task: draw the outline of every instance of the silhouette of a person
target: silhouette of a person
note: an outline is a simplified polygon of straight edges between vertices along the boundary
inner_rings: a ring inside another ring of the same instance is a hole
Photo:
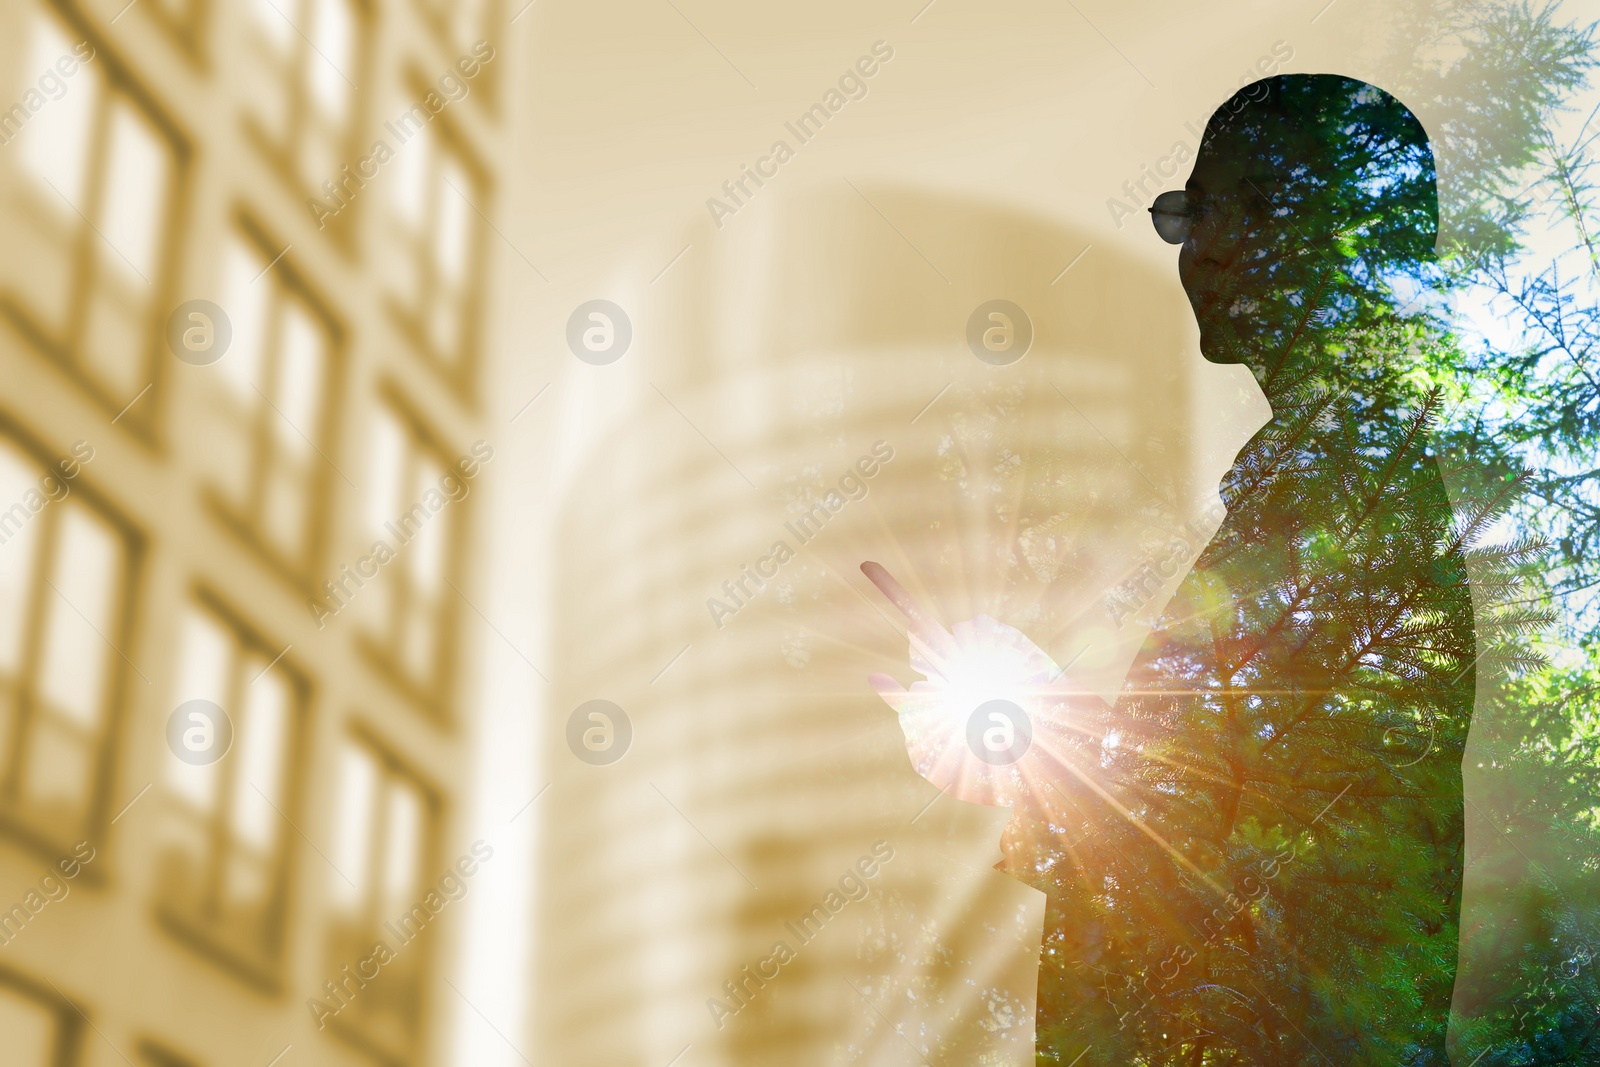
[[[1426,447],[1436,399],[1418,388],[1408,360],[1431,275],[1438,211],[1432,153],[1420,122],[1392,96],[1362,82],[1330,75],[1284,75],[1245,87],[1212,116],[1184,191],[1162,195],[1150,210],[1160,236],[1181,246],[1178,274],[1196,313],[1206,360],[1247,365],[1273,407],[1273,420],[1248,443],[1221,488],[1228,515],[1165,611],[1113,708],[1074,694],[1066,676],[1018,632],[987,618],[936,633],[924,622],[920,669],[943,672],[906,692],[882,675],[873,684],[900,714],[914,762],[924,775],[964,799],[1012,804],[1006,869],[1050,895],[1037,1015],[1039,1049],[1089,1064],[1443,1064],[1456,961],[1463,851],[1461,761],[1474,698],[1474,626],[1464,560],[1472,545],[1453,515],[1438,462]],[[1010,695],[1031,717],[1032,746],[1001,775],[974,762],[939,720],[935,696],[978,693],[949,683],[967,650],[980,647],[1032,679]]]

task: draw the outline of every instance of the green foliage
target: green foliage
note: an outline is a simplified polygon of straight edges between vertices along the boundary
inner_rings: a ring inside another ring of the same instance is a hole
[[[1524,343],[1509,353],[1484,344],[1469,353],[1473,389],[1465,395],[1475,408],[1475,432],[1497,436],[1528,457],[1536,470],[1519,521],[1548,539],[1558,551],[1557,593],[1580,593],[1600,583],[1600,471],[1594,460],[1600,440],[1600,251],[1593,228],[1597,215],[1594,147],[1600,131],[1582,132],[1573,144],[1559,145],[1551,133],[1540,131],[1541,172],[1527,195],[1565,224],[1572,243],[1566,252],[1543,264],[1517,252],[1485,254],[1461,283],[1469,295],[1487,294],[1494,309],[1517,327]],[[1596,618],[1580,610],[1583,630],[1591,630]]]
[[[1453,268],[1462,304],[1484,306],[1499,329],[1487,338],[1462,325],[1457,358],[1429,366],[1432,376],[1452,390],[1462,415],[1447,435],[1466,472],[1487,452],[1512,455],[1529,469],[1508,523],[1522,537],[1539,539],[1551,546],[1522,600],[1551,605],[1555,621],[1529,643],[1548,656],[1548,666],[1513,665],[1504,684],[1481,694],[1468,773],[1470,820],[1478,837],[1472,879],[1483,886],[1484,905],[1462,937],[1461,980],[1456,992],[1460,1048],[1507,1066],[1600,1062],[1600,991],[1595,974],[1600,947],[1600,699],[1600,604],[1592,592],[1600,581],[1600,490],[1594,458],[1600,451],[1600,349],[1600,258],[1596,248],[1595,117],[1592,111],[1574,135],[1557,136],[1560,100],[1546,100],[1526,124],[1526,167],[1502,188],[1522,235],[1542,238],[1535,250],[1510,241],[1457,256]],[[1491,598],[1507,612],[1526,606],[1502,589]],[[1571,33],[1572,42],[1591,48],[1591,27]],[[1553,77],[1564,92],[1571,82]]]
[[[1394,332],[1426,334],[1421,320],[1331,329],[1319,335],[1327,351],[1341,354],[1318,376],[1281,371],[1274,380],[1275,423],[1250,443],[1224,488],[1231,514],[1172,603],[1130,689],[1101,725],[1119,734],[1115,748],[1085,744],[1074,760],[1093,786],[1062,785],[1008,852],[1012,869],[1032,870],[1052,899],[1041,1014],[1052,1024],[1043,1041],[1064,1063],[1094,1039],[1083,1063],[1443,1063],[1456,951],[1462,837],[1460,765],[1473,701],[1475,638],[1465,569],[1507,501],[1490,497],[1459,519],[1449,506],[1439,465],[1424,446],[1438,403],[1376,357]],[[1090,843],[1056,856],[1062,831]]]
[[[1483,4],[1436,0],[1429,4],[1407,5],[1414,32],[1395,36],[1409,48],[1414,40],[1416,53],[1391,57],[1393,64],[1411,72],[1396,89],[1399,96],[1429,116],[1436,133],[1435,154],[1456,161],[1445,182],[1452,257],[1469,262],[1483,255],[1512,253],[1531,206],[1520,188],[1526,168],[1537,161],[1537,144],[1548,113],[1581,87],[1593,60],[1593,27],[1574,27],[1561,21],[1556,4],[1498,3]],[[1427,62],[1428,54],[1450,57],[1441,61]]]
[[[1179,262],[1210,360],[1248,364],[1273,402],[1275,421],[1250,443],[1222,488],[1231,513],[1172,603],[1116,708],[1084,713],[1085,737],[1067,756],[1073,773],[1016,813],[1006,867],[1050,894],[1038,1002],[1041,1064],[1447,1064],[1536,1065],[1600,1061],[1600,648],[1589,620],[1550,596],[1600,581],[1600,499],[1592,457],[1600,452],[1600,282],[1588,137],[1560,149],[1544,127],[1553,107],[1584,81],[1593,34],[1520,4],[1463,17],[1441,3],[1431,25],[1457,47],[1453,59],[1421,70],[1406,96],[1431,102],[1460,169],[1447,184],[1458,224],[1442,264],[1431,255],[1432,167],[1411,118],[1384,95],[1338,78],[1277,78],[1271,99],[1219,110],[1189,189],[1196,229]],[[1522,315],[1525,351],[1475,344],[1424,295],[1445,282],[1491,289]],[[1573,225],[1573,266],[1529,271],[1517,252],[1521,228],[1538,212],[1556,210]],[[1471,856],[1470,882],[1489,890],[1458,933],[1463,867]],[[1463,814],[1462,758],[1473,798]]]

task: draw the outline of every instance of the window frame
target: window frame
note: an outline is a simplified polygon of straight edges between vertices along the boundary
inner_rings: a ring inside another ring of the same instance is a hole
[[[418,896],[415,905],[428,890],[427,872],[439,868],[447,808],[443,792],[356,713],[351,715],[338,743],[354,745],[365,751],[377,766],[379,776],[374,789],[381,796],[383,784],[396,779],[412,786],[423,802],[424,829],[418,844]],[[405,1053],[424,1048],[430,1020],[429,980],[436,957],[432,938],[416,947],[419,1012],[414,1032],[409,1035],[406,1051],[385,1047],[358,1021],[359,1014],[348,1017],[343,1010],[329,1020],[329,1028],[354,1047],[393,1067],[409,1067],[422,1057]],[[381,893],[377,878],[386,857],[384,828],[375,827],[368,848],[369,871],[373,873],[373,882],[363,906],[362,924],[375,921],[373,926],[354,936],[359,940],[382,936]],[[331,939],[331,921],[324,932],[323,949],[332,975],[337,967],[353,961],[338,958],[337,948]],[[373,981],[382,981],[382,973]]]
[[[465,498],[447,505],[447,540],[443,549],[442,578],[445,584],[436,621],[435,676],[428,682],[420,681],[401,666],[399,631],[392,626],[387,634],[375,634],[366,620],[359,625],[355,641],[363,656],[386,679],[439,726],[454,724],[452,692],[456,677],[460,615],[456,587],[461,577],[458,565],[461,544],[470,541],[472,514]],[[454,471],[459,452],[453,457],[449,447],[393,382],[383,382],[375,392],[376,409],[384,410],[400,424],[407,437],[406,471],[413,471],[417,455],[428,452],[446,472]],[[410,575],[402,568],[385,568],[397,572],[389,578],[401,577],[409,592]],[[391,619],[399,618],[399,596],[386,615]]]
[[[242,108],[241,125],[246,140],[252,144],[291,195],[326,201],[327,195],[320,185],[307,185],[299,170],[299,154],[304,148],[307,114],[316,110],[310,102],[308,65],[318,52],[295,21],[289,21],[295,31],[294,54],[287,74],[273,87],[286,93],[284,122],[289,131],[281,144],[263,125],[248,103]],[[377,19],[374,0],[349,0],[353,18],[353,70],[348,76],[358,87],[372,70]],[[362,107],[361,92],[353,85],[350,93],[348,122],[338,139],[340,162],[354,167],[361,154],[358,134],[368,110]],[[330,224],[320,229],[346,258],[354,258],[358,223],[342,224],[346,213],[341,210]],[[319,0],[288,0],[301,6],[295,12],[303,22],[305,8]],[[352,219],[359,218],[364,197],[356,197],[352,204]],[[338,185],[339,171],[325,175],[324,179]],[[240,46],[246,49],[257,48],[256,42],[244,41]],[[248,22],[250,15],[241,12],[240,18]]]
[[[485,292],[488,278],[488,224],[479,213],[482,203],[492,202],[496,194],[491,173],[447,111],[441,111],[427,124],[435,139],[436,158],[431,161],[425,184],[437,179],[440,187],[449,192],[443,180],[440,157],[447,154],[471,176],[475,201],[458,192],[466,202],[468,227],[465,277],[461,283],[460,334],[453,359],[432,343],[426,323],[411,311],[405,298],[395,293],[391,283],[384,285],[383,302],[394,325],[423,363],[467,405],[474,408],[484,337]],[[416,271],[418,290],[425,292],[435,285],[438,271],[432,251],[437,223],[436,200],[425,204],[426,215],[417,234],[406,232],[391,238]],[[420,101],[433,89],[413,66],[402,83],[413,100]],[[388,202],[383,208],[392,218],[395,214],[394,205]]]
[[[234,837],[228,825],[232,810],[233,760],[223,758],[217,765],[226,764],[217,787],[218,804],[211,813],[198,813],[168,795],[167,806],[180,808],[179,817],[198,822],[204,832],[207,853],[199,857],[197,877],[205,888],[179,905],[163,892],[163,852],[156,853],[155,910],[160,925],[185,945],[257,989],[274,994],[281,992],[289,943],[286,935],[293,909],[293,887],[298,868],[298,851],[291,839],[300,833],[298,825],[309,778],[306,762],[312,724],[313,685],[309,675],[287,655],[272,647],[273,642],[208,584],[195,585],[183,600],[184,610],[201,610],[230,633],[234,652],[242,657],[252,651],[265,655],[272,671],[287,675],[292,701],[287,720],[291,735],[283,746],[282,818],[287,825],[277,841],[270,898],[262,908],[269,945],[252,958],[252,949],[238,944],[245,939],[218,929],[224,917],[194,917],[195,909],[215,909]],[[237,708],[242,671],[229,679],[230,703]]]
[[[493,29],[499,25],[499,18],[505,7],[505,0],[484,0],[483,19],[468,41],[455,41],[446,10],[450,5],[450,0],[413,0],[419,18],[428,29],[444,55],[445,64],[452,66],[463,55],[470,55],[472,46],[480,41],[495,44],[491,39]],[[482,110],[492,117],[499,114],[499,89],[500,79],[492,72],[484,85],[474,87],[483,94]],[[517,0],[519,7],[528,0]]]
[[[80,840],[104,840],[108,807],[115,788],[117,748],[132,695],[129,671],[135,670],[127,652],[137,616],[147,544],[142,532],[80,470],[70,490],[113,529],[123,551],[121,578],[113,634],[102,635],[109,647],[106,687],[98,737],[91,742],[94,787],[85,801],[83,823],[77,832],[61,837],[54,834],[16,802],[15,789],[25,768],[25,721],[34,710],[24,698],[37,684],[38,608],[46,600],[37,584],[31,592],[38,595],[29,609],[19,686],[18,715],[7,765],[0,766],[0,832],[24,844],[35,854],[51,864]],[[37,465],[42,477],[70,448],[53,454],[40,440],[6,411],[0,408],[0,436]],[[60,517],[58,503],[42,510],[37,520],[51,524],[40,529],[41,537],[54,536]],[[45,568],[53,557],[52,546],[43,544],[37,565]],[[92,883],[104,878],[103,865],[96,865],[83,872]]]
[[[147,120],[171,150],[172,171],[164,207],[166,222],[150,288],[149,317],[145,330],[143,377],[149,378],[147,389],[156,394],[151,403],[137,403],[138,397],[113,397],[84,357],[83,332],[98,245],[104,241],[93,222],[84,217],[68,254],[72,265],[64,335],[57,336],[26,306],[26,301],[7,289],[0,287],[0,313],[39,351],[68,376],[77,386],[137,438],[153,444],[160,415],[160,386],[165,376],[160,354],[165,316],[161,312],[172,305],[189,219],[182,207],[188,202],[193,160],[193,144],[155,97],[70,0],[33,0],[36,17],[57,17],[68,31],[95,48],[95,64],[104,64],[104,93],[93,116],[87,160],[85,203],[99,213],[106,181],[104,162],[110,135],[109,116],[113,97],[125,98]]]
[[[260,521],[265,502],[266,473],[272,462],[274,421],[283,418],[271,400],[263,394],[253,413],[254,425],[249,428],[247,487],[242,511],[209,478],[202,483],[202,500],[215,518],[297,592],[314,596],[314,576],[325,560],[328,544],[332,460],[327,453],[337,453],[337,415],[344,400],[343,389],[348,333],[304,273],[292,266],[284,255],[257,282],[272,283],[262,370],[274,381],[281,362],[282,309],[286,301],[296,301],[324,331],[327,342],[321,385],[320,407],[311,445],[317,454],[308,483],[307,518],[303,559],[292,560],[271,543]],[[274,237],[242,207],[235,212],[231,236],[248,245],[270,263],[274,255]]]

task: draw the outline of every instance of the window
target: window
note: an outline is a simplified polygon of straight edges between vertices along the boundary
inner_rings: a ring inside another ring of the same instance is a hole
[[[409,123],[403,127],[410,137],[398,146],[392,165],[395,171],[389,187],[395,224],[391,234],[399,246],[395,264],[397,283],[395,310],[426,356],[445,369],[460,372],[474,343],[480,231],[478,209],[484,205],[484,184],[441,121],[436,119],[415,129]]]
[[[81,1036],[77,1013],[57,995],[5,970],[0,970],[0,1034],[4,1035],[7,1067],[63,1067],[77,1062]]]
[[[236,237],[223,249],[221,304],[231,323],[232,338],[225,355],[213,365],[197,369],[215,388],[202,413],[204,454],[215,497],[225,516],[297,580],[305,580],[317,545],[319,503],[328,465],[325,455],[329,372],[335,333],[327,318],[312,306],[285,261],[272,262],[277,252],[250,238]]]
[[[222,709],[231,725],[231,741],[223,748],[222,729],[202,735],[222,753],[212,761],[179,759],[171,750],[164,755],[162,779],[166,799],[160,841],[159,908],[167,923],[263,984],[272,985],[281,947],[287,880],[288,839],[294,832],[294,756],[308,686],[276,649],[205,599],[189,608],[178,627],[176,688],[171,706],[175,709],[190,701],[206,701]]]
[[[389,1058],[406,1062],[420,1043],[425,965],[431,940],[423,936],[437,913],[427,905],[444,906],[430,880],[429,862],[438,804],[435,796],[392,757],[357,736],[344,741],[338,756],[334,842],[327,888],[332,912],[326,972],[339,977],[346,965],[366,981],[365,987],[347,986],[348,1002],[334,1017],[341,1030]],[[374,957],[374,948],[380,942],[387,947],[390,958]]]
[[[11,442],[0,437],[0,809],[15,826],[55,849],[88,837],[105,788],[108,728],[122,682],[131,551],[125,534],[86,500],[76,480],[93,451],[86,444],[48,468]]]
[[[354,0],[244,0],[249,40],[244,55],[246,84],[260,85],[261,91],[252,94],[250,117],[255,131],[287,176],[312,195],[323,196],[323,182],[338,182],[342,165],[355,162],[350,153],[356,83],[359,79],[359,38],[365,19]]]
[[[7,309],[48,352],[82,372],[92,388],[112,410],[121,410],[150,383],[170,237],[181,153],[177,140],[131,87],[112,56],[85,41],[50,12],[41,10],[34,21],[29,56],[17,79],[8,79],[7,96],[21,102],[0,117],[0,141],[14,142],[15,184],[9,199],[19,214],[15,246],[7,249],[0,272],[0,297]],[[146,406],[129,413],[130,421],[140,421]]]
[[[461,529],[467,484],[418,421],[391,405],[384,405],[375,414],[367,476],[366,530],[387,546],[390,556],[368,588],[360,591],[369,648],[389,671],[432,704],[440,698],[446,675],[452,600],[448,577],[449,561]]]

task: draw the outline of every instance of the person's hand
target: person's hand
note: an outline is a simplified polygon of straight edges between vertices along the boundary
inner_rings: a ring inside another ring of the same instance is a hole
[[[947,630],[880,565],[867,561],[861,570],[908,619],[911,668],[924,676],[907,688],[885,672],[869,675],[869,684],[899,717],[913,766],[924,777],[957,798],[987,804],[1011,804],[1031,773],[1063,759],[1057,742],[1075,704],[1082,706],[1082,695],[1060,667],[1022,632],[984,614]]]

